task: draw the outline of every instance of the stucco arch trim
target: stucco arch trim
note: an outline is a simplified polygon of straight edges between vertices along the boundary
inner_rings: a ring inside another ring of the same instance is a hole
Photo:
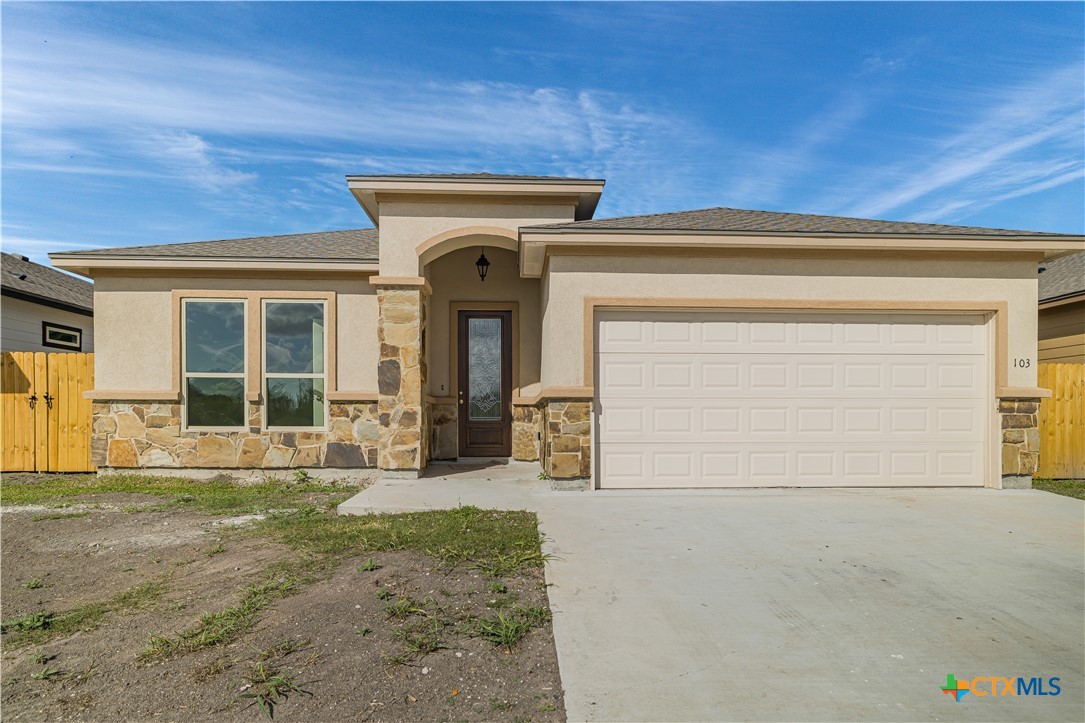
[[[418,245],[415,250],[421,267],[448,253],[471,246],[488,246],[506,249],[514,252],[518,251],[518,235],[516,231],[508,228],[485,226],[469,226],[448,230],[436,235]]]

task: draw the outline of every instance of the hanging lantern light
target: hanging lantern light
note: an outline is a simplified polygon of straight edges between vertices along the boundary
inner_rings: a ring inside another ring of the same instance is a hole
[[[483,251],[475,265],[481,279],[484,283],[490,263],[485,256],[483,247]]]

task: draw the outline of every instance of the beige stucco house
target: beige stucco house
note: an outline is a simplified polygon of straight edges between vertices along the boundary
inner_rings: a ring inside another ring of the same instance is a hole
[[[97,327],[94,454],[103,469],[379,469],[388,476],[415,476],[433,460],[476,457],[536,460],[555,483],[595,488],[774,486],[1021,486],[1029,484],[1036,460],[1037,358],[1037,263],[1085,249],[1081,236],[724,209],[592,220],[604,180],[468,174],[347,177],[347,186],[376,228],[369,229],[52,254],[53,264],[93,278]]]

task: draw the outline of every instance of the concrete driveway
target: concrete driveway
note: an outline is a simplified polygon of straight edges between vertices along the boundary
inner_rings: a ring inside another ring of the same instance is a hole
[[[414,509],[462,504],[536,509],[553,559],[547,570],[559,660],[569,721],[784,720],[1085,720],[1085,503],[1041,492],[977,490],[825,490],[554,493],[531,481],[459,479],[380,483],[344,505],[344,511]],[[949,673],[957,679],[1031,677],[1059,678],[1059,696],[965,695],[960,703],[940,691]]]

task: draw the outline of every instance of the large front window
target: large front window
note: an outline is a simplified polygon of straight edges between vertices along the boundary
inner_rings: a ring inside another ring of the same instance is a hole
[[[325,319],[325,304],[321,301],[289,301],[265,300],[264,305],[264,363],[265,399],[268,428],[287,429],[321,427],[325,426],[326,350]]]
[[[183,371],[186,418],[185,427],[195,429],[235,429],[246,427],[245,400],[245,302],[240,300],[185,300],[183,307],[184,326],[183,337]]]

